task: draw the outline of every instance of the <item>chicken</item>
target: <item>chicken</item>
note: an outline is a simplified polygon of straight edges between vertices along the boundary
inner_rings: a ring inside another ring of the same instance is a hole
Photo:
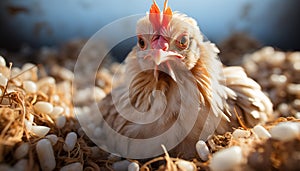
[[[255,81],[248,77],[241,67],[224,67],[218,58],[219,51],[215,45],[208,41],[204,41],[203,36],[195,20],[182,13],[172,11],[165,0],[162,13],[154,0],[149,13],[138,21],[136,29],[137,35],[137,44],[128,55],[125,61],[126,69],[125,81],[117,88],[112,90],[98,105],[101,113],[103,131],[105,135],[102,141],[105,145],[106,150],[119,154],[124,157],[137,158],[146,158],[153,157],[162,153],[161,144],[165,145],[171,155],[189,158],[196,156],[195,144],[200,139],[206,141],[211,134],[222,134],[237,127],[245,125],[249,127],[265,122],[272,116],[272,104],[266,95],[262,92],[260,87]]]

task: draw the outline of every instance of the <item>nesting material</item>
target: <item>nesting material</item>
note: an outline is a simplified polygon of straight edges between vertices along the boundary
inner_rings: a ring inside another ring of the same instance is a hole
[[[45,171],[51,171],[55,169],[56,163],[53,150],[51,143],[48,139],[43,139],[39,141],[38,142],[36,145],[36,149],[40,165],[42,170]]]
[[[161,170],[167,170],[178,171],[191,170],[196,171],[197,169],[195,163],[188,161],[183,159],[175,158],[170,157],[164,145],[162,145],[162,148],[165,154],[165,156],[163,157],[158,157],[151,160],[147,162],[143,165],[142,165],[140,170],[144,171],[149,170],[150,170],[149,166],[153,163],[161,161],[165,161],[165,165],[162,165],[158,168]]]
[[[72,163],[65,166],[60,169],[60,171],[82,171],[83,169],[83,165],[81,163],[77,162],[73,163]]]
[[[252,152],[248,156],[248,161],[247,165],[251,167],[250,170],[266,170],[267,167],[270,171],[272,167],[275,170],[299,170],[300,168],[299,162],[299,158],[295,157],[295,155],[299,154],[300,148],[299,143],[300,145],[300,139],[296,138],[288,141],[282,141],[274,138],[270,138],[266,140],[259,143],[256,143],[255,147]],[[268,128],[275,126],[281,123],[290,122],[295,123],[297,126],[299,123],[299,121],[293,118],[284,118],[282,117],[277,119],[269,125],[268,124]]]
[[[13,155],[13,161],[8,161],[11,163],[16,163],[13,168],[20,170],[19,168],[30,170],[34,170],[38,169],[43,170],[52,170],[56,167],[54,154],[47,155],[53,153],[57,153],[63,149],[62,145],[52,147],[52,146],[57,144],[59,138],[57,137],[58,131],[63,135],[66,135],[70,130],[69,128],[65,130],[57,130],[54,123],[48,114],[60,115],[64,114],[60,106],[65,106],[67,109],[70,105],[69,99],[65,99],[56,87],[54,78],[50,77],[46,77],[42,80],[38,80],[36,66],[31,64],[27,64],[21,69],[14,67],[11,74],[13,77],[7,86],[7,90],[1,88],[3,98],[1,102],[0,115],[0,129],[5,136],[1,137],[0,140],[11,147],[15,144],[18,144],[14,151],[10,150],[0,151],[0,156],[8,156],[10,151]],[[25,166],[23,158],[29,158],[31,164]],[[41,138],[46,136],[48,140],[47,141],[43,140],[37,141]],[[33,144],[36,148],[36,151],[30,148]],[[53,112],[53,102],[57,107]],[[5,158],[0,157],[0,161],[6,161]],[[53,134],[45,136],[51,131]],[[4,144],[0,143],[0,148],[2,148]],[[7,68],[2,68],[1,72]],[[62,167],[61,163],[58,168]],[[48,141],[51,144],[51,148],[50,147]]]
[[[71,93],[72,89],[72,84],[67,82],[61,78],[56,82],[56,78],[47,76],[43,71],[39,71],[36,65],[28,63],[21,68],[15,67],[10,68],[6,66],[6,62],[1,60],[0,56],[0,73],[2,80],[2,86],[0,86],[0,130],[1,134],[0,139],[0,165],[6,168],[12,170],[58,170],[68,163],[83,163],[86,157],[92,158],[90,148],[87,144],[94,146],[89,139],[83,132],[84,139],[70,138],[66,138],[67,145],[65,145],[66,150],[74,149],[76,142],[80,147],[75,153],[64,153],[64,141],[63,137],[67,137],[68,133],[79,130],[80,126],[74,116]],[[106,154],[102,150],[98,149],[97,158],[103,157]],[[84,163],[87,167],[96,166],[93,164]],[[60,158],[56,163],[55,158],[58,153]],[[55,120],[60,117],[59,124],[56,125]],[[50,131],[51,135],[47,135]]]
[[[232,134],[233,138],[237,139],[242,138],[246,138],[250,137],[251,134],[250,131],[246,130],[236,129]]]

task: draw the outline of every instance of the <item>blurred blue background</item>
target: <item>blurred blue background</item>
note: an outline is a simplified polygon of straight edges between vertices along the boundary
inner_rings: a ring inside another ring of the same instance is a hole
[[[104,26],[123,17],[139,14],[144,14],[148,11],[153,0],[128,0],[124,1],[118,0],[47,0],[1,0],[0,5],[0,48],[18,48],[23,44],[27,44],[32,47],[60,45],[68,40],[76,38],[88,38]],[[218,43],[233,33],[242,31],[247,33],[260,41],[265,45],[270,45],[287,50],[300,50],[300,23],[299,25],[300,4],[298,0],[194,0],[170,0],[169,5],[175,11],[181,11],[196,19],[201,29],[208,39],[214,42]],[[111,31],[114,33],[122,32],[129,29],[135,30],[134,26],[126,24]],[[163,0],[156,0],[162,9],[163,4]],[[110,42],[109,38],[104,41]]]

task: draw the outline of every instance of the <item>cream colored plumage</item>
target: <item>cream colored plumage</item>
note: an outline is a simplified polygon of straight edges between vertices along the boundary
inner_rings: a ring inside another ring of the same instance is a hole
[[[158,32],[149,19],[149,14],[138,21],[137,25],[138,45],[134,47],[126,59],[126,74],[124,83],[105,98],[99,104],[99,108],[105,120],[111,128],[123,135],[132,138],[143,139],[156,136],[168,130],[176,121],[179,125],[170,137],[170,141],[180,141],[177,137],[183,133],[187,134],[183,141],[169,152],[175,156],[180,155],[186,158],[195,157],[196,153],[195,146],[196,142],[200,139],[206,140],[208,136],[215,133],[220,134],[233,130],[232,128],[240,126],[240,121],[236,118],[236,113],[242,117],[242,121],[248,126],[253,126],[258,123],[267,121],[272,112],[272,105],[268,97],[264,95],[259,85],[245,74],[244,70],[240,67],[223,67],[217,56],[219,51],[215,45],[208,41],[204,41],[200,31],[195,20],[180,13],[174,12],[167,28],[165,27]],[[186,128],[180,125],[189,124],[190,113],[196,108],[197,112],[196,119],[191,131],[184,132]],[[165,51],[170,52],[169,58],[161,63],[156,63],[156,54],[160,55]],[[166,49],[155,48],[155,44],[161,47],[166,45]],[[146,66],[157,67],[166,72],[157,70]],[[166,44],[155,43],[155,40],[162,41]],[[188,41],[188,46],[182,48],[182,45]],[[187,36],[188,40],[182,39],[182,35]],[[185,70],[190,71],[191,75],[184,73]],[[179,116],[180,110],[185,111]],[[185,88],[180,92],[180,86]],[[150,53],[153,49],[158,51]],[[143,123],[138,123],[138,121],[146,121]],[[178,54],[174,58],[174,53]]]

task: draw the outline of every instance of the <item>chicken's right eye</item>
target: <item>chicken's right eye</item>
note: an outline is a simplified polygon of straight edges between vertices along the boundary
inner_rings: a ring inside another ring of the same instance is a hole
[[[146,48],[146,44],[143,38],[142,37],[138,37],[138,44],[140,48],[144,50]]]

